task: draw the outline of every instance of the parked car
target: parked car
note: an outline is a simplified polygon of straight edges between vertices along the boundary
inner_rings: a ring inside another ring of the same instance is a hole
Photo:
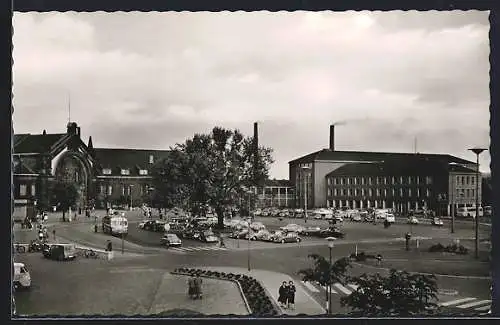
[[[291,232],[302,233],[305,229],[304,227],[296,224],[289,224],[283,227],[280,227],[280,229],[287,232]]]
[[[273,236],[273,241],[277,243],[283,243],[300,242],[301,240],[298,233],[294,232],[285,232],[287,233],[282,233],[275,236]]]
[[[207,243],[215,243],[219,241],[219,238],[215,236],[215,234],[211,231],[202,231],[204,232],[200,232],[199,240],[200,240]]]
[[[322,238],[333,237],[342,239],[345,238],[345,234],[342,232],[336,227],[330,227],[326,229],[320,231],[318,235]]]
[[[443,226],[444,224],[442,220],[440,218],[436,217],[434,219],[433,217],[432,224],[432,225],[437,226]]]
[[[13,283],[14,287],[16,290],[21,289],[29,289],[31,286],[31,276],[29,271],[24,263],[19,263],[15,262],[14,265],[14,272]]]
[[[311,236],[317,234],[321,231],[321,228],[319,227],[306,227],[302,233],[304,235]]]
[[[228,236],[229,238],[238,239],[245,239],[248,234],[248,230],[246,229],[242,229],[244,230],[237,230],[232,233]]]
[[[250,238],[251,240],[266,241],[270,240],[271,234],[268,230],[264,229],[263,229],[250,235]]]
[[[168,234],[164,234],[160,241],[160,244],[169,247],[178,247],[182,245],[182,242],[176,234],[172,233],[166,233]]]
[[[413,217],[409,217],[408,220],[408,224],[415,224],[413,225],[419,224],[419,220],[416,217],[412,216]]]
[[[76,258],[76,248],[74,244],[53,244],[51,245],[45,245],[43,251],[42,251],[45,258],[62,261],[65,260],[72,260]]]
[[[262,214],[262,210],[260,209],[256,209],[253,213],[254,216],[261,216]]]
[[[362,220],[361,214],[359,213],[354,213],[356,214],[352,214],[351,217],[351,221],[357,222],[361,222]]]
[[[266,228],[264,224],[261,222],[253,222],[250,224],[250,228],[255,231],[258,231]]]
[[[385,221],[389,222],[390,223],[395,223],[395,218],[394,214],[388,213],[386,213],[385,216]]]

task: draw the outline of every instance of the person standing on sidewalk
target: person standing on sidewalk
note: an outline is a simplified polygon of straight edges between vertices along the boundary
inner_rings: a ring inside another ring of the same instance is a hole
[[[196,295],[196,299],[202,299],[202,279],[201,279],[200,275],[196,275],[195,281]]]
[[[283,281],[282,285],[279,287],[278,294],[278,302],[279,302],[281,307],[286,307],[287,297],[286,299],[287,291],[287,285],[286,281]]]
[[[289,281],[287,288],[287,307],[293,310],[295,306],[295,298],[296,288],[293,282],[294,281]]]
[[[194,299],[195,298],[196,290],[195,286],[196,286],[195,282],[195,278],[193,276],[188,279],[188,297],[189,295],[190,299]]]

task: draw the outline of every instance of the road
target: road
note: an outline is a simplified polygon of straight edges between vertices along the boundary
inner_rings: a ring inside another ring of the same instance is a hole
[[[61,282],[80,289],[86,285],[91,292],[96,286],[105,288],[104,279],[99,272],[89,278],[97,278],[96,282],[80,282],[90,270],[105,273],[107,268],[149,270],[143,272],[141,278],[147,278],[143,290],[147,290],[165,271],[180,267],[205,266],[226,266],[245,267],[282,272],[290,275],[299,283],[298,270],[312,266],[308,255],[313,253],[328,256],[328,250],[325,240],[305,238],[302,243],[284,244],[226,240],[227,249],[221,249],[214,245],[185,240],[182,245],[189,250],[177,250],[158,248],[158,242],[162,234],[145,231],[137,228],[135,223],[144,218],[137,213],[129,217],[130,225],[127,241],[128,249],[138,252],[143,251],[149,253],[141,257],[117,259],[111,262],[101,262],[96,266],[85,260],[70,270],[63,270],[54,266],[34,274],[34,278],[51,278],[50,283],[56,283],[60,272],[69,272],[76,275],[73,280],[64,278]],[[393,259],[402,258],[393,254],[405,254],[403,241],[394,239],[401,237],[411,229],[413,236],[431,237],[435,240],[448,245],[452,240],[447,228],[439,228],[428,225],[411,226],[403,224],[396,224],[387,229],[380,225],[345,222],[342,227],[347,235],[346,240],[337,240],[332,251],[334,258],[350,255],[354,251],[357,243],[358,251],[376,252]],[[440,300],[444,302],[455,301],[465,301],[457,306],[469,305],[489,299],[490,280],[481,278],[437,277],[439,288],[454,291],[454,295],[441,295]],[[77,242],[81,240],[101,244],[108,236],[93,233],[87,222],[83,221],[79,224],[64,225],[65,235]],[[336,287],[332,302],[336,312],[347,312],[340,305],[340,297],[349,293],[353,289],[347,284]],[[273,218],[260,218],[255,221],[262,221],[271,229],[286,225],[288,223],[305,224],[299,219],[280,220]],[[304,284],[310,295],[324,306],[325,300],[325,289],[315,284]],[[457,224],[454,237],[464,239],[473,237],[473,230],[469,224]],[[363,273],[388,272],[369,265],[355,265],[349,272],[354,275]],[[436,261],[435,268],[444,273],[457,269],[456,263],[450,262]],[[465,272],[479,272],[484,276],[488,266],[483,263],[473,270],[458,270]],[[44,295],[48,292],[47,297],[57,293],[55,288],[43,287]],[[489,227],[480,227],[481,238],[488,238]],[[309,220],[306,226],[325,225],[325,221]],[[116,302],[126,304],[128,295],[125,291],[122,298],[116,298]],[[37,269],[40,260],[28,260],[32,269]],[[419,263],[402,264],[412,267],[409,271],[418,271]],[[88,300],[88,310],[95,310],[92,300]],[[126,284],[123,288],[132,292],[137,289]],[[68,300],[68,311],[74,310],[72,302]],[[55,226],[59,235],[63,232],[61,226]],[[416,250],[416,241],[412,241],[412,251]],[[132,276],[129,278],[140,282],[139,278]],[[33,258],[27,255],[19,259]],[[478,307],[474,305],[460,310]],[[421,241],[422,250],[426,241]],[[24,298],[29,302],[35,298]],[[467,246],[472,242],[463,241]],[[131,306],[131,311],[139,308]],[[18,309],[24,308],[22,302]],[[20,293],[29,297],[31,294]],[[121,289],[117,281],[115,285]],[[473,263],[469,261],[463,265]],[[428,266],[433,270],[433,265]]]

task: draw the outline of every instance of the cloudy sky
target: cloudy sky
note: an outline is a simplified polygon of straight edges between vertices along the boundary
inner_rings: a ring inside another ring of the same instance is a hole
[[[487,12],[399,12],[250,13],[14,13],[14,43],[14,127],[16,133],[64,132],[68,117],[68,93],[71,94],[71,118],[81,126],[84,141],[92,134],[94,146],[165,149],[199,132],[207,132],[215,125],[238,129],[251,136],[254,120],[259,122],[261,144],[273,147],[276,161],[271,170],[271,177],[288,178],[288,161],[328,146],[329,125],[334,122],[345,121],[336,131],[336,150],[348,150],[413,152],[416,137],[418,152],[448,153],[472,160],[476,157],[465,149],[474,146],[489,146],[489,25]],[[489,170],[489,154],[483,154],[482,170]]]

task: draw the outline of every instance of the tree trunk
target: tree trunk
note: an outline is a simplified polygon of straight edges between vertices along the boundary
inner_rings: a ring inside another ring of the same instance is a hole
[[[217,216],[218,220],[217,227],[219,229],[223,229],[224,227],[224,209],[221,207],[216,207],[215,211],[216,211]]]

